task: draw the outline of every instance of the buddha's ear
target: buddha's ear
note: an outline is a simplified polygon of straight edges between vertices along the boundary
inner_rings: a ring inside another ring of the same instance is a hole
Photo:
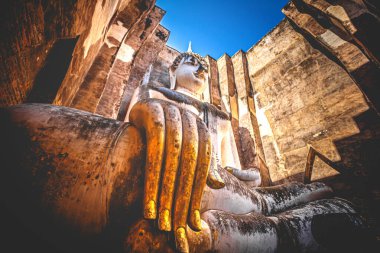
[[[169,68],[170,85],[170,89],[174,90],[176,82],[176,77],[175,70],[172,69],[174,68]]]

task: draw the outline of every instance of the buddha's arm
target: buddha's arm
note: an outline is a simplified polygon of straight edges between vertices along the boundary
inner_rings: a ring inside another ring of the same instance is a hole
[[[259,186],[261,182],[260,174],[258,169],[254,168],[244,168],[244,170],[241,170],[241,165],[234,136],[232,127],[230,121],[225,120],[221,120],[219,132],[220,132],[220,151],[219,153],[221,157],[221,166],[240,180],[250,182],[250,186]]]
[[[239,169],[241,169],[240,161],[237,150],[234,136],[233,135],[232,128],[230,122],[231,121],[223,120],[218,120],[221,122],[218,122],[220,126],[218,130],[218,140],[220,148],[219,152],[221,165],[223,168],[228,166],[229,167],[233,167]]]
[[[366,244],[357,240],[358,236],[367,230],[366,226],[362,218],[356,214],[351,204],[341,199],[325,199],[313,202],[282,213],[277,213],[268,217],[261,214],[254,213],[242,214],[235,214],[218,210],[211,210],[202,214],[202,218],[206,221],[204,231],[210,234],[194,237],[190,235],[190,241],[194,246],[194,252],[317,252],[326,251],[326,246],[332,247],[327,251],[332,253],[331,249],[342,250],[342,252],[351,251],[351,247],[346,247],[346,251],[342,248],[346,242],[347,238],[352,238],[351,246],[356,245],[361,248]],[[197,237],[202,239],[197,241]],[[339,230],[339,234],[335,232]]]

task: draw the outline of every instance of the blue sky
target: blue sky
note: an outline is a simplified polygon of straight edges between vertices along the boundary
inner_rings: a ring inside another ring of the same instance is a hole
[[[188,41],[192,41],[193,51],[198,53],[204,56],[208,54],[217,59],[225,53],[232,55],[242,48],[245,52],[281,21],[284,17],[281,10],[289,0],[186,0],[157,0],[156,5],[168,11],[161,22],[161,24],[171,31],[168,45],[180,51],[187,51]]]

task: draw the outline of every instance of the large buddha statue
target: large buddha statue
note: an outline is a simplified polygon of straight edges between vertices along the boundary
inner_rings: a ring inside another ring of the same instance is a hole
[[[212,105],[201,101],[201,95],[206,86],[207,64],[198,54],[187,52],[178,56],[171,67],[171,88],[156,87],[144,82],[135,92],[128,113],[127,122],[120,122],[70,108],[38,104],[24,104],[1,110],[1,145],[6,148],[1,163],[3,167],[1,198],[6,213],[2,216],[7,228],[13,227],[11,219],[21,219],[29,231],[38,231],[44,238],[68,252],[99,252],[131,251],[136,252],[202,252],[206,251],[229,252],[318,252],[336,244],[324,244],[331,216],[341,228],[363,228],[363,223],[348,201],[331,197],[332,189],[321,183],[304,184],[292,183],[272,187],[260,188],[260,174],[256,168],[241,168],[231,127],[229,116]],[[10,232],[9,237],[16,240],[20,234]]]
[[[177,224],[176,217],[171,218],[171,212],[178,213],[175,201],[173,210],[171,211],[171,198],[161,196],[158,217],[158,228],[167,232],[172,229],[170,223],[172,219],[177,248],[182,252],[189,252],[189,246],[186,241],[185,229],[190,240],[190,245],[194,252],[209,250],[221,252],[269,252],[278,250],[287,252],[306,251],[318,251],[323,248],[315,240],[311,234],[311,221],[315,215],[342,214],[352,214],[356,213],[349,202],[339,199],[325,199],[332,196],[332,189],[322,183],[312,183],[307,185],[295,182],[278,186],[260,188],[260,174],[258,168],[241,168],[239,158],[229,115],[212,105],[201,100],[203,92],[207,86],[208,66],[203,58],[191,50],[178,56],[170,68],[170,88],[160,87],[144,83],[135,91],[126,119],[134,122],[141,112],[138,108],[150,101],[157,101],[163,108],[165,120],[174,130],[166,130],[166,135],[176,134],[180,144],[186,133],[186,128],[197,123],[198,127],[198,145],[198,162],[194,167],[182,168],[191,171],[195,168],[193,191],[190,202],[179,203],[184,208],[180,211],[186,214],[188,208],[189,215],[183,218],[182,223]],[[173,184],[174,189],[175,181],[174,171],[170,180],[169,171],[176,170],[178,159],[182,159],[189,152],[196,154],[196,150],[182,151],[182,157],[176,157],[179,151],[166,153],[163,180],[167,180]],[[200,176],[202,170],[200,161],[204,161],[202,150],[209,150],[205,153],[211,153],[209,165],[205,162],[204,167],[209,167],[208,185],[205,185],[205,178]],[[295,242],[284,244],[280,237],[292,238]],[[197,161],[196,156],[186,161]],[[168,188],[170,184],[163,183],[162,187]],[[193,173],[186,175],[192,181]],[[197,133],[197,129],[193,128],[192,134]],[[186,190],[180,195],[185,198]],[[187,123],[189,116],[193,123]],[[202,196],[201,204],[197,203]],[[174,145],[167,141],[166,145]],[[208,149],[203,145],[211,145]],[[191,193],[190,186],[187,193]],[[186,217],[188,217],[186,230]],[[172,149],[166,146],[166,150]],[[178,112],[173,114],[172,110]]]

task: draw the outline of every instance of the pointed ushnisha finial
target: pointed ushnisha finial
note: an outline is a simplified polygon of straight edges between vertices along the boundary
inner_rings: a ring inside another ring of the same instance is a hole
[[[188,53],[192,53],[192,50],[191,41],[189,41],[188,50],[187,51]]]

